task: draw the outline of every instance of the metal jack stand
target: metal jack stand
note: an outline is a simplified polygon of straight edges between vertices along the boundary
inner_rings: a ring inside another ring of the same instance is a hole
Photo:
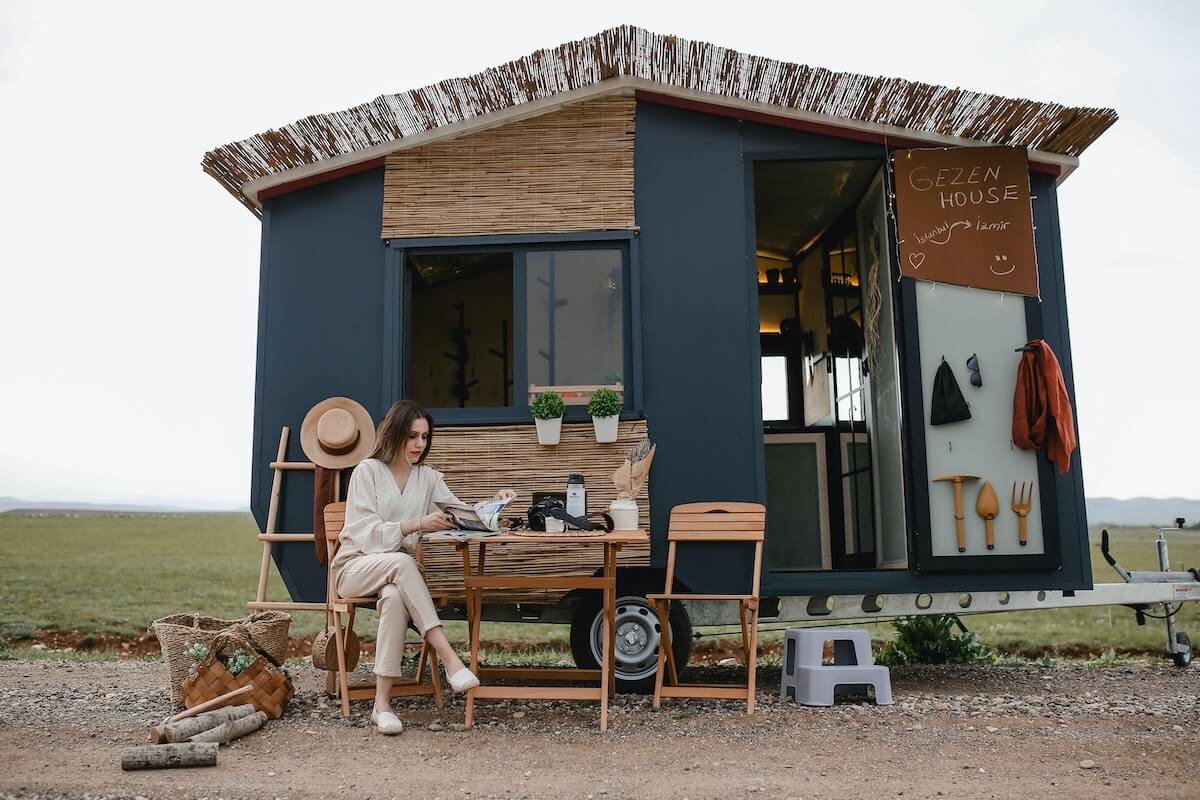
[[[1175,519],[1175,528],[1167,527],[1158,529],[1156,542],[1160,571],[1129,571],[1122,568],[1109,551],[1109,538],[1107,529],[1102,531],[1101,551],[1106,560],[1126,583],[1166,583],[1200,581],[1198,570],[1183,572],[1171,572],[1166,535],[1168,531],[1182,531],[1185,521],[1183,517]],[[1150,604],[1130,605],[1137,615],[1137,625],[1144,625],[1147,617],[1165,620],[1167,635],[1167,652],[1176,666],[1185,668],[1192,662],[1192,647],[1190,638],[1185,631],[1176,630],[1174,616],[1182,606],[1182,602],[1176,604],[1173,610],[1169,601],[1156,605],[1162,609],[1162,615],[1152,614],[1147,610],[1155,606]]]

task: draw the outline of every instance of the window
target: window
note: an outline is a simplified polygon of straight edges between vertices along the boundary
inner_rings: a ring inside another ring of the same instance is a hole
[[[789,414],[787,356],[763,356],[761,360],[762,400],[762,420],[769,421],[788,420]]]
[[[527,332],[528,383],[540,385],[585,385],[622,383],[624,370],[624,285],[621,250],[530,251],[526,256]]]
[[[403,351],[400,394],[431,408],[446,409],[525,409],[529,384],[563,386],[623,383],[630,398],[628,375],[631,358],[628,247],[624,240],[492,247],[449,247],[410,249],[403,251],[406,292],[403,330],[398,331]]]
[[[439,408],[508,406],[512,400],[513,254],[486,252],[450,254],[412,255],[407,259],[410,273],[409,388],[412,398],[426,406]]]

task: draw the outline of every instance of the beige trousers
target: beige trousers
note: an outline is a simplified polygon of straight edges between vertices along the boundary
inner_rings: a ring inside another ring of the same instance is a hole
[[[366,597],[378,594],[377,607],[380,615],[374,673],[381,676],[398,677],[402,676],[402,659],[409,622],[412,621],[423,638],[429,629],[442,625],[416,560],[407,553],[395,552],[391,553],[358,555],[347,562],[336,577],[338,593],[343,597]]]

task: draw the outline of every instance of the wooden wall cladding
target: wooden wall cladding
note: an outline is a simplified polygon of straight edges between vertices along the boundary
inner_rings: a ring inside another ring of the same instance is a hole
[[[584,102],[538,117],[389,155],[386,160],[382,238],[560,232],[634,229],[634,125],[636,101],[632,95],[615,95]]]
[[[436,428],[429,464],[444,473],[448,486],[464,502],[471,503],[490,498],[498,489],[511,488],[520,494],[505,516],[526,514],[534,491],[565,491],[569,474],[578,472],[585,477],[589,511],[605,511],[616,494],[611,475],[621,464],[628,449],[647,437],[646,421],[621,421],[616,443],[597,444],[591,423],[564,423],[558,446],[539,446],[534,425]],[[566,547],[531,540],[528,544],[494,546],[487,548],[487,573],[499,575],[519,569],[522,574],[557,575],[591,575],[602,567],[602,546]],[[426,581],[431,591],[446,591],[456,598],[463,596],[461,555],[448,544],[427,544],[422,547]],[[623,547],[617,552],[618,567],[649,565],[649,544]],[[508,590],[494,597],[506,601],[553,602],[565,592],[528,590],[518,594]],[[637,497],[640,528],[649,530],[648,480]],[[493,594],[485,592],[485,599],[493,598]]]

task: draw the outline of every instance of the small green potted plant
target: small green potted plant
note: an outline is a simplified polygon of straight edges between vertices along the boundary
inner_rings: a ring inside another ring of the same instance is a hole
[[[536,396],[529,408],[531,414],[535,420],[539,444],[544,445],[557,445],[560,439],[562,419],[565,412],[565,405],[560,394],[554,391],[543,391]]]
[[[614,390],[607,388],[599,388],[592,395],[587,407],[588,412],[591,416],[597,443],[610,443],[616,441],[618,434],[618,426],[619,416],[623,405],[619,394]]]

